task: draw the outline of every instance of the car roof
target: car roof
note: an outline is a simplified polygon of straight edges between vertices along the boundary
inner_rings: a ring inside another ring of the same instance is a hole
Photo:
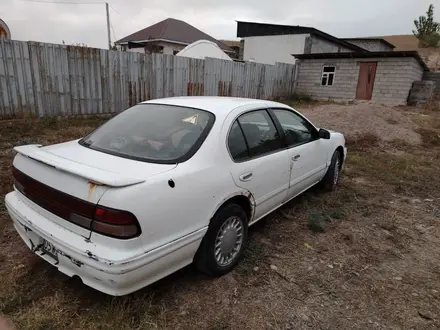
[[[286,105],[276,102],[264,100],[244,98],[232,97],[210,96],[185,96],[181,97],[174,97],[150,100],[141,103],[149,104],[147,103],[174,105],[178,106],[189,107],[209,111],[218,117],[225,117],[232,111],[238,107],[246,105],[264,106],[271,107],[286,107]]]

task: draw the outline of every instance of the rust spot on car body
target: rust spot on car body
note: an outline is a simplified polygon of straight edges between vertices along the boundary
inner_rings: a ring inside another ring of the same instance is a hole
[[[88,183],[88,201],[91,201],[93,196],[93,194],[96,190],[97,184],[90,181]]]
[[[247,191],[242,194],[245,196],[249,199],[250,208],[251,219],[250,219],[251,221],[254,217],[255,205],[255,201],[254,197],[250,191]]]
[[[90,258],[96,261],[99,261],[99,258],[90,251],[87,250],[86,253],[88,256]]]

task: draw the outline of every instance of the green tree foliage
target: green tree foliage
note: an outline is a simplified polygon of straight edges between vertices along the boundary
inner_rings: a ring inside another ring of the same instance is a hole
[[[418,20],[414,20],[414,23],[417,30],[413,30],[414,35],[418,38],[419,42],[419,46],[423,48],[430,47],[440,47],[440,23],[434,21],[434,7],[431,3],[425,16],[419,16]]]

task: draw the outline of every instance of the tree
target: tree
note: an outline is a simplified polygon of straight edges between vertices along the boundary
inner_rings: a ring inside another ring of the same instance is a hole
[[[440,39],[440,23],[434,21],[434,7],[431,3],[425,16],[419,16],[418,20],[414,20],[414,23],[417,30],[413,30],[413,34],[418,38],[419,42],[419,46],[423,48],[430,47],[439,47]]]

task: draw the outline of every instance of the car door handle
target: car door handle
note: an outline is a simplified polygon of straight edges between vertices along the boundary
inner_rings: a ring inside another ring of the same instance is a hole
[[[247,172],[249,173],[245,173],[239,176],[240,181],[246,182],[251,180],[252,178],[252,174],[253,176],[252,172]]]
[[[292,161],[296,161],[299,160],[300,156],[301,155],[294,155],[296,156],[292,156]]]

